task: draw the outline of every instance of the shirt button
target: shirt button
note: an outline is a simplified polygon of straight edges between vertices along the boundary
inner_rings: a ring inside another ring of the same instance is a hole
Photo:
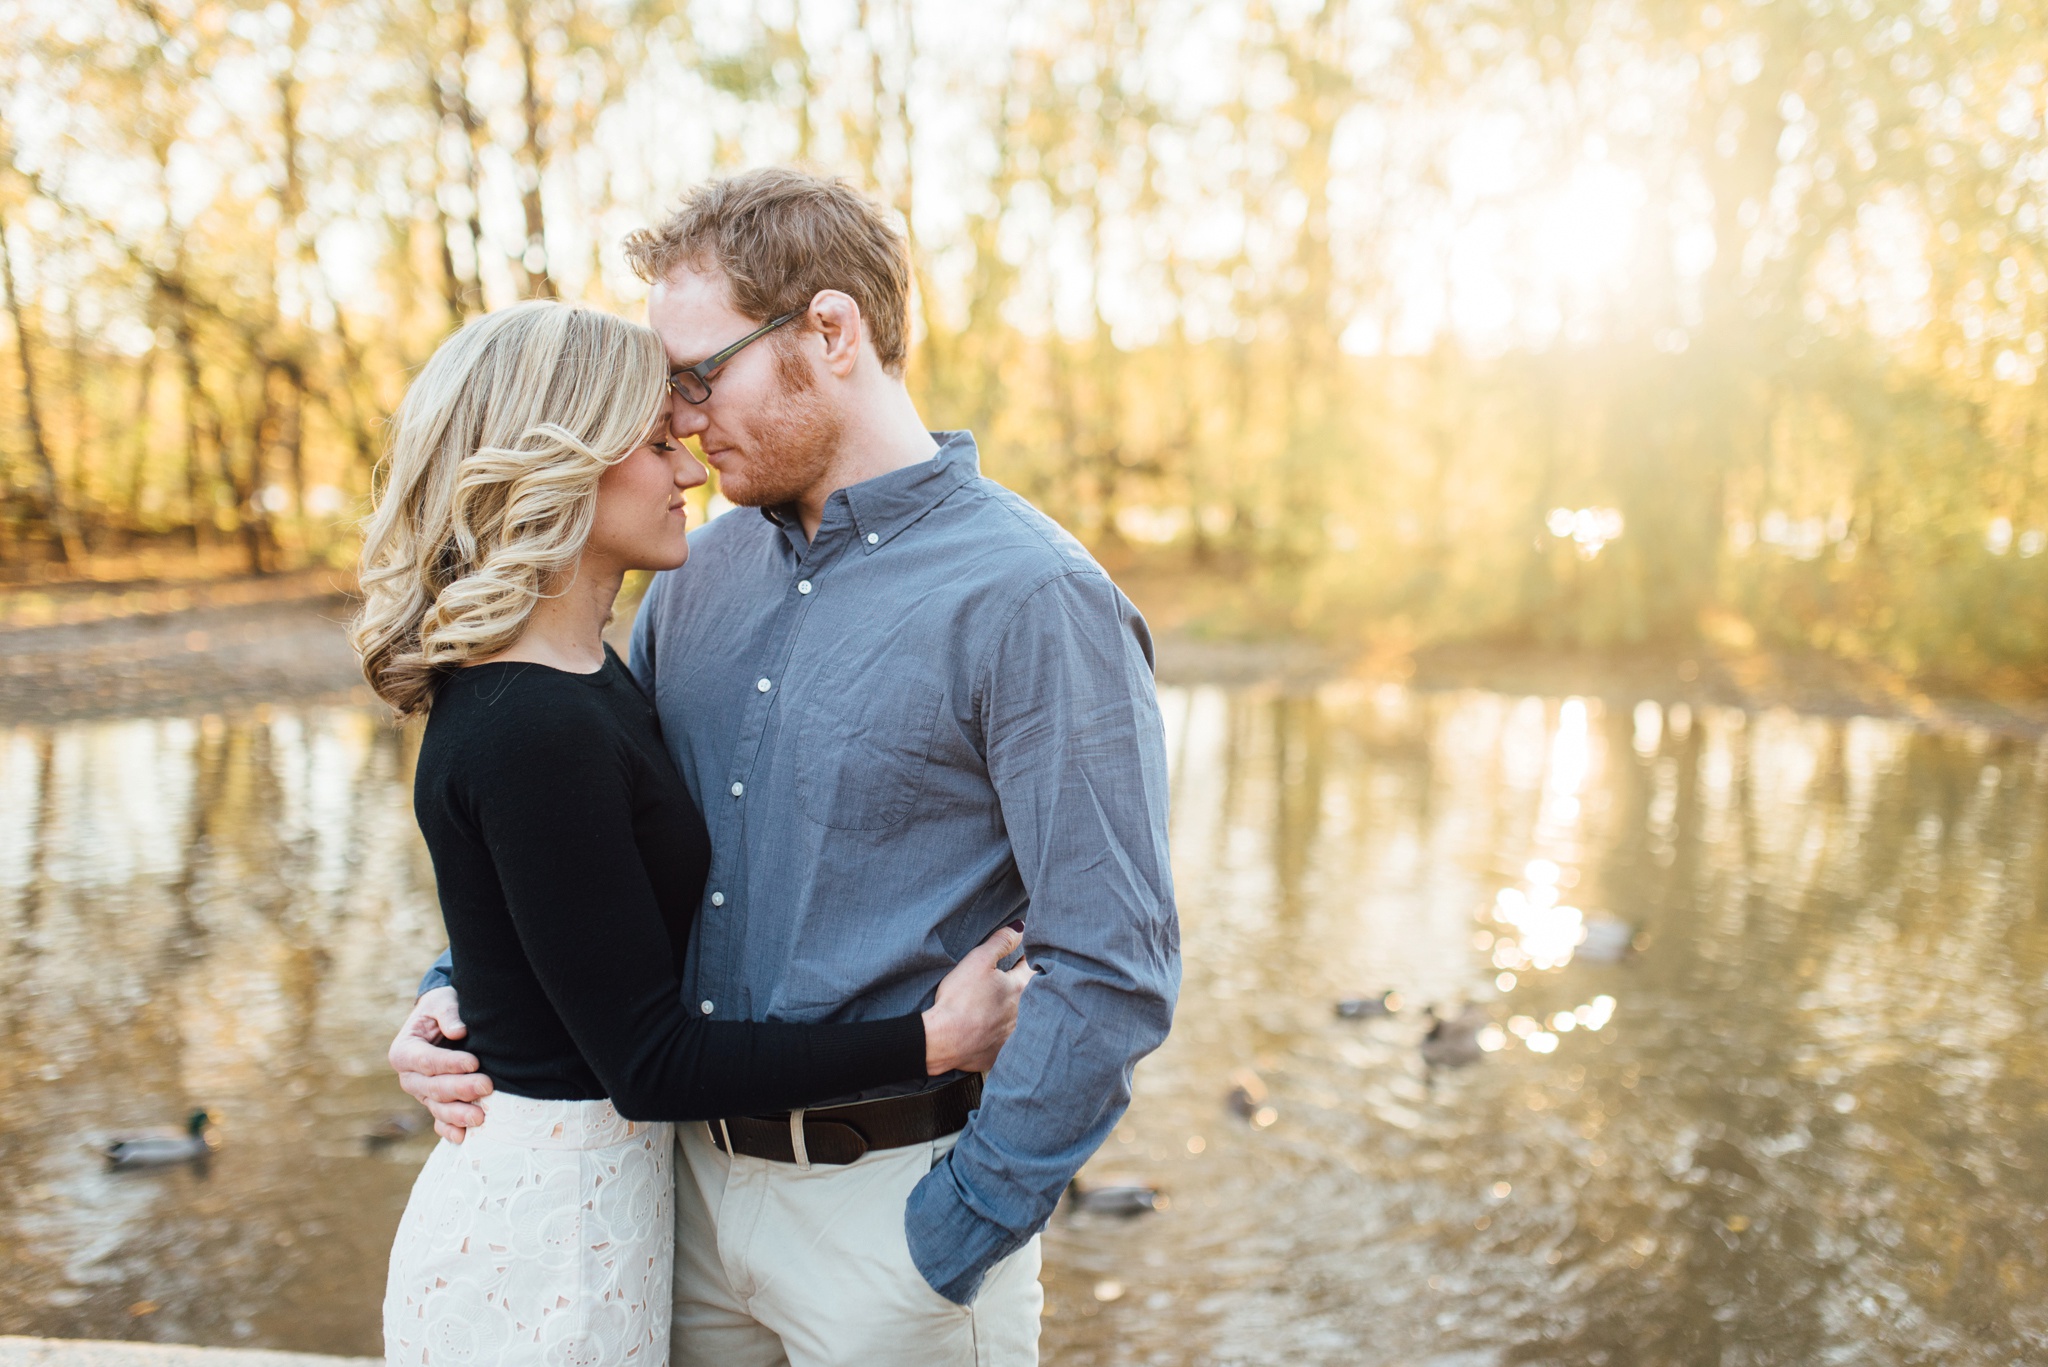
[[[758,692],[765,693],[771,690],[772,685],[769,679],[765,677],[758,680],[756,686]]]
[[[722,907],[725,902],[724,893],[715,891],[710,896],[710,903],[715,907]]]
[[[811,581],[807,579],[799,582],[797,588],[800,595],[809,595],[813,590],[813,585]]]
[[[866,537],[867,544],[872,545],[878,544],[879,540],[879,535],[875,533],[869,533]]]
[[[703,1014],[708,1016],[714,1012],[714,1003],[709,1000],[705,1000],[700,1003],[700,1009]]]
[[[730,794],[736,798],[740,797],[745,793],[744,784],[740,782],[734,782],[730,788]]]

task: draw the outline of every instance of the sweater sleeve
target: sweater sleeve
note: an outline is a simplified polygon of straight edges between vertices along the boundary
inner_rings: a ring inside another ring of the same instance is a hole
[[[532,715],[506,728],[488,750],[473,755],[465,805],[490,853],[520,945],[570,1036],[622,1115],[641,1120],[695,1120],[780,1111],[890,1083],[925,1077],[925,1039],[920,1015],[838,1024],[716,1021],[683,1003],[667,928],[634,838],[630,760],[605,728],[580,724],[573,708]]]

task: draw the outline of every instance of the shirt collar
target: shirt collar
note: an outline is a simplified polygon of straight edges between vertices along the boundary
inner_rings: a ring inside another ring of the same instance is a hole
[[[845,499],[855,527],[858,545],[865,551],[874,551],[894,538],[958,488],[979,477],[978,449],[970,431],[944,431],[930,433],[940,447],[933,458],[848,487],[834,495]],[[795,508],[762,508],[762,513],[779,526],[796,525]]]

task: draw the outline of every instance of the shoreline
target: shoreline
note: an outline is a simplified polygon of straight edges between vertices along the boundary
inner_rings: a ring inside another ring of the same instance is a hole
[[[373,704],[345,638],[352,582],[334,571],[311,572],[201,584],[133,584],[107,594],[45,598],[30,606],[0,594],[0,724],[43,724],[98,718],[234,711],[274,702]],[[1964,731],[2032,741],[2048,735],[2048,700],[1933,695],[1881,670],[1814,653],[1735,651],[1703,642],[1688,647],[1599,652],[1472,643],[1436,646],[1392,656],[1337,650],[1304,639],[1250,640],[1210,637],[1169,625],[1154,634],[1160,683],[1271,688],[1297,695],[1338,680],[1404,685],[1430,693],[1476,689],[1528,696],[1584,696],[1627,707],[1641,700],[1836,717],[1869,716],[1906,721],[1933,731]],[[631,616],[623,608],[606,635],[623,654]]]

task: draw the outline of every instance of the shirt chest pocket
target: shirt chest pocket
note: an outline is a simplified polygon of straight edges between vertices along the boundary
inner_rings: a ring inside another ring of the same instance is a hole
[[[942,694],[933,682],[867,669],[824,670],[813,688],[797,728],[796,782],[805,817],[827,828],[880,831],[908,818],[923,788]]]

